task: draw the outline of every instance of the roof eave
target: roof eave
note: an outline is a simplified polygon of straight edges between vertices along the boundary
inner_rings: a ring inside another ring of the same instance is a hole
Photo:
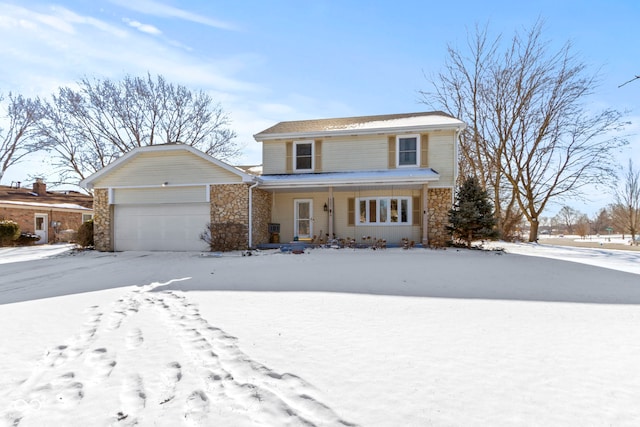
[[[439,180],[439,175],[416,178],[406,178],[406,177],[374,179],[370,178],[357,179],[317,180],[306,179],[300,180],[271,181],[263,179],[261,183],[260,188],[267,190],[269,189],[286,188],[321,187],[332,187],[348,185],[399,185],[397,184],[409,185],[422,184]]]
[[[254,135],[254,139],[259,142],[269,140],[307,138],[334,136],[351,136],[364,135],[406,133],[413,133],[425,131],[444,130],[462,130],[467,126],[462,122],[457,123],[426,125],[390,127],[366,129],[352,128],[345,129],[303,132],[273,133],[264,134],[260,133]]]

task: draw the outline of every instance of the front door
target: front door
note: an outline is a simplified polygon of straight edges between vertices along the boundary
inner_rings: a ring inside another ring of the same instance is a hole
[[[36,235],[41,238],[35,243],[40,244],[44,244],[48,243],[48,214],[35,214],[35,223],[34,227]]]
[[[312,200],[308,199],[299,199],[295,201],[295,213],[294,236],[300,239],[312,238],[312,225],[313,221],[312,214]]]

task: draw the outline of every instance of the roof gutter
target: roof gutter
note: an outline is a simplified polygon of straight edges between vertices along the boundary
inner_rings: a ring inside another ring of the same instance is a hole
[[[428,182],[438,181],[440,176],[434,176],[432,177],[423,177],[414,179],[408,178],[390,178],[388,177],[376,180],[370,179],[355,179],[336,181],[315,181],[311,180],[295,181],[284,180],[282,181],[271,181],[263,179],[261,184],[261,188],[266,189],[289,188],[320,187],[332,187],[346,185],[374,185],[385,186],[396,185],[400,183],[405,184],[422,184]]]
[[[368,129],[356,127],[332,130],[301,132],[273,133],[266,134],[260,133],[254,135],[255,141],[261,141],[283,139],[296,139],[321,137],[340,136],[372,135],[381,134],[414,133],[423,131],[446,130],[457,130],[461,127],[460,123],[452,123],[450,124],[424,125],[416,126],[404,126],[377,128]]]

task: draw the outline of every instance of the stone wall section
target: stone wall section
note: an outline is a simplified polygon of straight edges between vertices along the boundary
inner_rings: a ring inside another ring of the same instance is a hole
[[[449,223],[448,218],[449,211],[452,207],[452,188],[430,188],[428,191],[428,233],[429,245],[433,247],[442,247],[450,240],[450,236],[444,227]]]
[[[260,244],[269,243],[269,238],[268,225],[271,221],[272,195],[270,192],[254,188],[253,191],[253,219],[253,231],[252,242],[254,246]]]
[[[248,184],[225,184],[223,185],[212,185],[210,188],[210,200],[211,224],[224,223],[246,225],[243,227],[233,226],[226,230],[226,233],[231,233],[224,239],[231,241],[243,242],[242,247],[232,248],[237,250],[246,249],[248,241],[248,200]]]
[[[109,205],[108,189],[94,189],[94,235],[95,249],[101,251],[113,251],[113,231],[112,227],[113,219],[113,207]]]

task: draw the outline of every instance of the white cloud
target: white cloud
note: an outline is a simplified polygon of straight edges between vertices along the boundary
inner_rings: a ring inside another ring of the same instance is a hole
[[[111,0],[112,3],[130,10],[154,16],[168,18],[176,18],[224,30],[237,30],[236,26],[230,23],[203,16],[151,0],[140,0],[136,1],[126,0]]]
[[[148,24],[143,24],[138,21],[127,19],[129,18],[125,18],[122,20],[130,26],[137,29],[142,32],[154,35],[158,35],[162,34],[162,31],[161,31],[156,27],[152,25]]]

